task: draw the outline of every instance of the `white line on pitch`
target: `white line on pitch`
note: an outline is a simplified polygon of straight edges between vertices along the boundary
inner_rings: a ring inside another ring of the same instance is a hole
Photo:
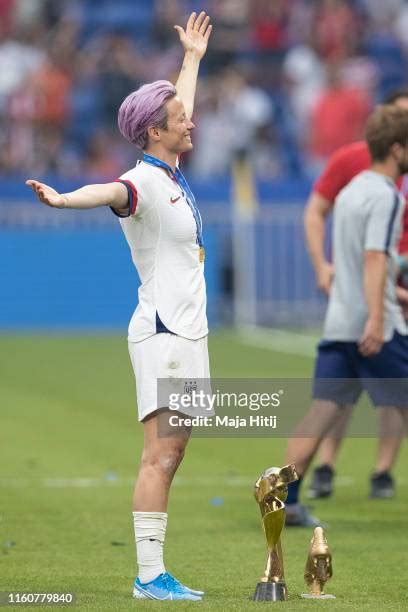
[[[283,330],[261,327],[249,327],[241,327],[238,333],[239,341],[244,344],[273,351],[299,356],[310,357],[314,357],[316,353],[316,346],[319,338],[315,335],[304,334]]]
[[[135,479],[134,477],[98,478],[77,477],[71,478],[57,477],[55,478],[32,479],[24,478],[0,478],[0,488],[25,488],[30,487],[53,488],[86,488],[101,487],[124,486],[133,486]],[[254,480],[246,477],[212,477],[192,478],[176,476],[173,483],[177,486],[191,486],[195,485],[202,486],[224,485],[231,486],[249,486],[253,485]]]
[[[57,478],[29,479],[27,478],[0,478],[0,488],[4,489],[17,488],[39,487],[44,488],[88,488],[101,487],[124,486],[129,487],[134,485],[135,477],[99,478],[91,478],[79,477],[69,478],[59,477]],[[254,483],[254,478],[239,475],[235,476],[192,477],[176,476],[173,484],[176,486],[217,486],[240,487],[252,487]],[[348,487],[354,483],[355,479],[346,475],[336,477],[336,485],[343,487]],[[402,479],[398,481],[402,484]]]

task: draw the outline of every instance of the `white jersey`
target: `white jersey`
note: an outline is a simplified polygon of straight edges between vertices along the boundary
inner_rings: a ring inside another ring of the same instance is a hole
[[[120,177],[120,181],[126,184],[129,194],[129,215],[119,219],[131,251],[132,259],[139,275],[141,283],[138,293],[139,302],[130,322],[128,338],[129,342],[139,342],[163,330],[163,324],[167,331],[191,340],[196,340],[209,334],[206,313],[206,291],[204,275],[204,264],[200,255],[200,248],[197,242],[197,225],[191,208],[181,187],[164,169],[139,160],[137,165]]]

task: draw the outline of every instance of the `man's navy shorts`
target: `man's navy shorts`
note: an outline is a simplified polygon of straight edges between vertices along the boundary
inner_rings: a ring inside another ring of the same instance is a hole
[[[358,342],[344,342],[324,340],[319,343],[313,383],[313,398],[332,401],[340,405],[352,405],[357,402],[363,390],[367,392],[371,400],[375,406],[391,406],[401,408],[408,408],[408,337],[395,332],[391,341],[385,343],[379,353],[371,357],[365,357],[358,351]]]

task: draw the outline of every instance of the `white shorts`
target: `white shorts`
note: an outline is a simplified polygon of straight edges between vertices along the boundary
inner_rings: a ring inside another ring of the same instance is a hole
[[[211,392],[207,336],[197,340],[191,340],[175,335],[167,333],[160,333],[152,336],[140,342],[128,342],[130,356],[136,381],[137,400],[139,421],[143,421],[148,415],[160,408],[169,408],[168,401],[162,401],[163,394],[159,392],[160,397],[158,399],[158,379],[168,379],[170,384],[174,381],[186,381],[186,385],[196,383],[199,389],[203,387],[206,393]],[[181,411],[189,415],[212,415],[207,410],[191,409]]]

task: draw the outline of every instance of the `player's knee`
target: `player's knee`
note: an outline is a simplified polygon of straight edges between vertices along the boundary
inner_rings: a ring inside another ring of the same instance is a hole
[[[154,454],[145,452],[142,458],[142,463],[145,468],[149,468],[162,473],[165,477],[170,477],[174,474],[181,462],[184,456],[184,448],[180,446],[176,446],[170,449],[160,450]]]
[[[176,470],[180,464],[184,456],[184,449],[180,447],[176,447],[168,451],[167,451],[160,455],[159,460],[161,469],[168,475],[173,475]]]

